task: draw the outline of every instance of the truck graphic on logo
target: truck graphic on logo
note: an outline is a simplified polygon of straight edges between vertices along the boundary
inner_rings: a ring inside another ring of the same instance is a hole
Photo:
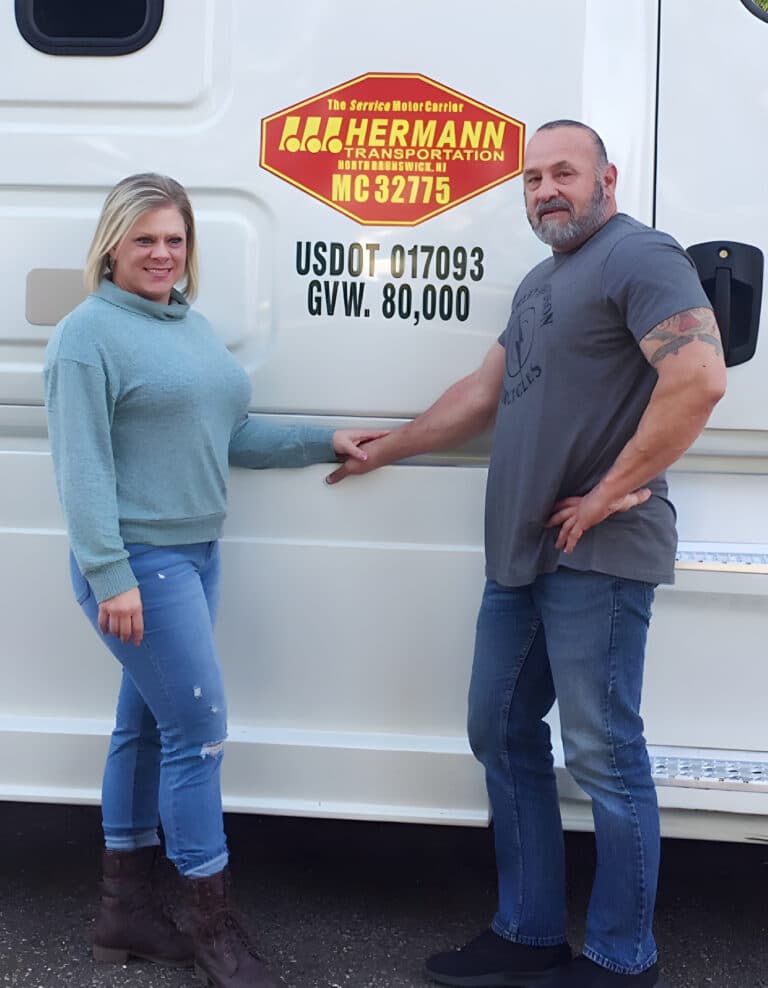
[[[368,73],[272,115],[262,120],[261,167],[364,225],[414,226],[521,173],[525,127],[521,122],[420,74]]]

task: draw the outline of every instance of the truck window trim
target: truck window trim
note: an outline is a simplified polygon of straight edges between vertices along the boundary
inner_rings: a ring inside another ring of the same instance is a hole
[[[149,44],[155,37],[162,21],[164,10],[164,0],[146,0],[146,15],[144,23],[138,31],[126,37],[52,37],[40,31],[34,19],[34,0],[15,0],[15,15],[18,28],[23,38],[34,48],[46,54],[61,56],[114,56],[134,53]]]

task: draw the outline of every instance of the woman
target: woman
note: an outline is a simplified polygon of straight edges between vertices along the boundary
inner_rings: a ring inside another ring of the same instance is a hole
[[[219,575],[218,539],[225,513],[228,463],[251,468],[292,467],[349,457],[366,458],[360,444],[383,433],[271,424],[247,414],[251,392],[249,378],[203,317],[190,308],[199,280],[194,218],[186,191],[175,181],[153,173],[124,178],[107,196],[88,255],[84,278],[91,295],[59,324],[48,346],[45,377],[50,439],[58,489],[71,541],[71,574],[78,603],[124,669],[116,718],[103,781],[104,891],[93,943],[96,959],[124,963],[129,954],[169,965],[195,966],[218,988],[270,988],[276,983],[253,951],[231,912],[227,890],[227,849],[221,809],[220,769],[226,730],[226,702],[212,630],[218,603]],[[161,820],[168,856],[180,873],[189,907],[191,938],[179,932],[153,901],[149,881]]]

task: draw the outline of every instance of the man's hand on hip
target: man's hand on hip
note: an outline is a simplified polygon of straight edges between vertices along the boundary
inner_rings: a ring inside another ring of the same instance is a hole
[[[555,504],[551,515],[545,524],[545,528],[561,527],[554,545],[568,554],[572,552],[581,537],[585,532],[613,514],[627,511],[647,501],[651,496],[651,489],[641,488],[611,501],[598,485],[584,496],[565,498]]]

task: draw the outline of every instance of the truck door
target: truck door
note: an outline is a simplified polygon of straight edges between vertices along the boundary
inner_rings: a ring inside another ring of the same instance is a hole
[[[190,191],[200,225],[202,288],[199,304],[246,365],[254,382],[253,411],[308,422],[402,422],[426,406],[452,381],[474,369],[503,327],[520,276],[548,253],[527,227],[519,179],[486,183],[482,152],[492,152],[500,114],[529,128],[561,117],[585,120],[602,132],[621,176],[621,208],[652,223],[658,5],[644,1],[582,0],[544,0],[534,5],[476,0],[470,13],[455,0],[395,0],[364,12],[354,0],[264,5],[245,0],[145,0],[162,15],[145,47],[123,54],[89,54],[76,45],[39,49],[16,25],[11,4],[0,16],[0,136],[0,221],[4,236],[0,333],[0,590],[5,606],[0,736],[17,757],[0,769],[0,797],[96,801],[118,673],[72,603],[66,583],[66,539],[48,455],[40,373],[45,342],[72,295],[104,193],[122,176],[151,169],[175,175]],[[223,772],[226,805],[239,810],[476,823],[488,821],[483,779],[466,741],[465,714],[474,622],[483,582],[482,522],[487,444],[480,443],[329,489],[321,483],[324,470],[233,472],[224,542],[225,572],[219,641],[230,697],[230,742]],[[762,536],[750,492],[765,500],[761,472],[756,363],[737,368],[751,397],[729,411],[707,439],[709,485],[692,469],[677,480],[688,538]],[[695,633],[710,599],[689,589],[659,595],[660,632],[650,677],[649,736],[662,745],[707,744],[720,696],[690,657],[676,658],[680,633]],[[756,65],[765,28],[735,0],[663,4],[662,84],[673,114],[692,102],[691,66],[691,45],[712,21],[712,46],[734,18]],[[410,225],[396,209],[372,222],[376,191],[388,202],[447,194],[448,185],[396,182],[378,149],[410,141],[444,169],[433,176],[459,182],[454,152],[467,152],[476,175],[461,200]],[[695,171],[726,144],[708,124],[697,148],[686,148],[682,136],[696,134],[688,117],[661,128],[664,195],[675,204]],[[756,242],[758,194],[748,191],[752,228],[702,222],[710,183],[704,182],[679,215],[660,197],[658,222],[687,243],[722,236]],[[758,748],[756,709],[765,689],[749,689],[747,715],[717,736],[723,747]],[[737,602],[747,644],[758,640],[755,590],[742,599],[706,583],[722,611]],[[335,119],[342,113],[353,150],[337,149],[336,122],[318,123],[321,94]],[[52,37],[66,30],[45,18],[76,6],[29,0]],[[714,631],[699,645],[711,666],[728,651],[728,639]],[[277,121],[277,148],[294,148],[286,170],[264,149]],[[314,183],[326,165],[339,173],[333,199]],[[663,147],[668,133],[680,136],[677,167]],[[746,70],[747,56],[729,60],[729,79]],[[692,693],[700,707],[683,720],[680,706]],[[734,666],[744,687],[751,668]],[[716,91],[717,58],[707,64]],[[757,129],[741,128],[757,149]],[[733,111],[723,94],[722,120]],[[686,34],[685,10],[697,29]]]
[[[768,693],[768,667],[765,662],[768,579],[768,409],[765,383],[768,372],[768,341],[765,337],[766,296],[752,301],[763,308],[762,329],[753,358],[728,370],[728,392],[715,410],[706,432],[670,474],[671,493],[678,511],[680,554],[676,587],[659,591],[651,632],[644,709],[663,806],[730,810],[745,814],[741,836],[766,832],[751,814],[768,814],[768,758],[765,729],[765,697]],[[763,68],[768,50],[768,16],[749,0],[662,0],[660,7],[660,43],[656,225],[674,235],[685,246],[722,241],[753,245],[768,255],[768,201],[764,187],[767,85]]]

